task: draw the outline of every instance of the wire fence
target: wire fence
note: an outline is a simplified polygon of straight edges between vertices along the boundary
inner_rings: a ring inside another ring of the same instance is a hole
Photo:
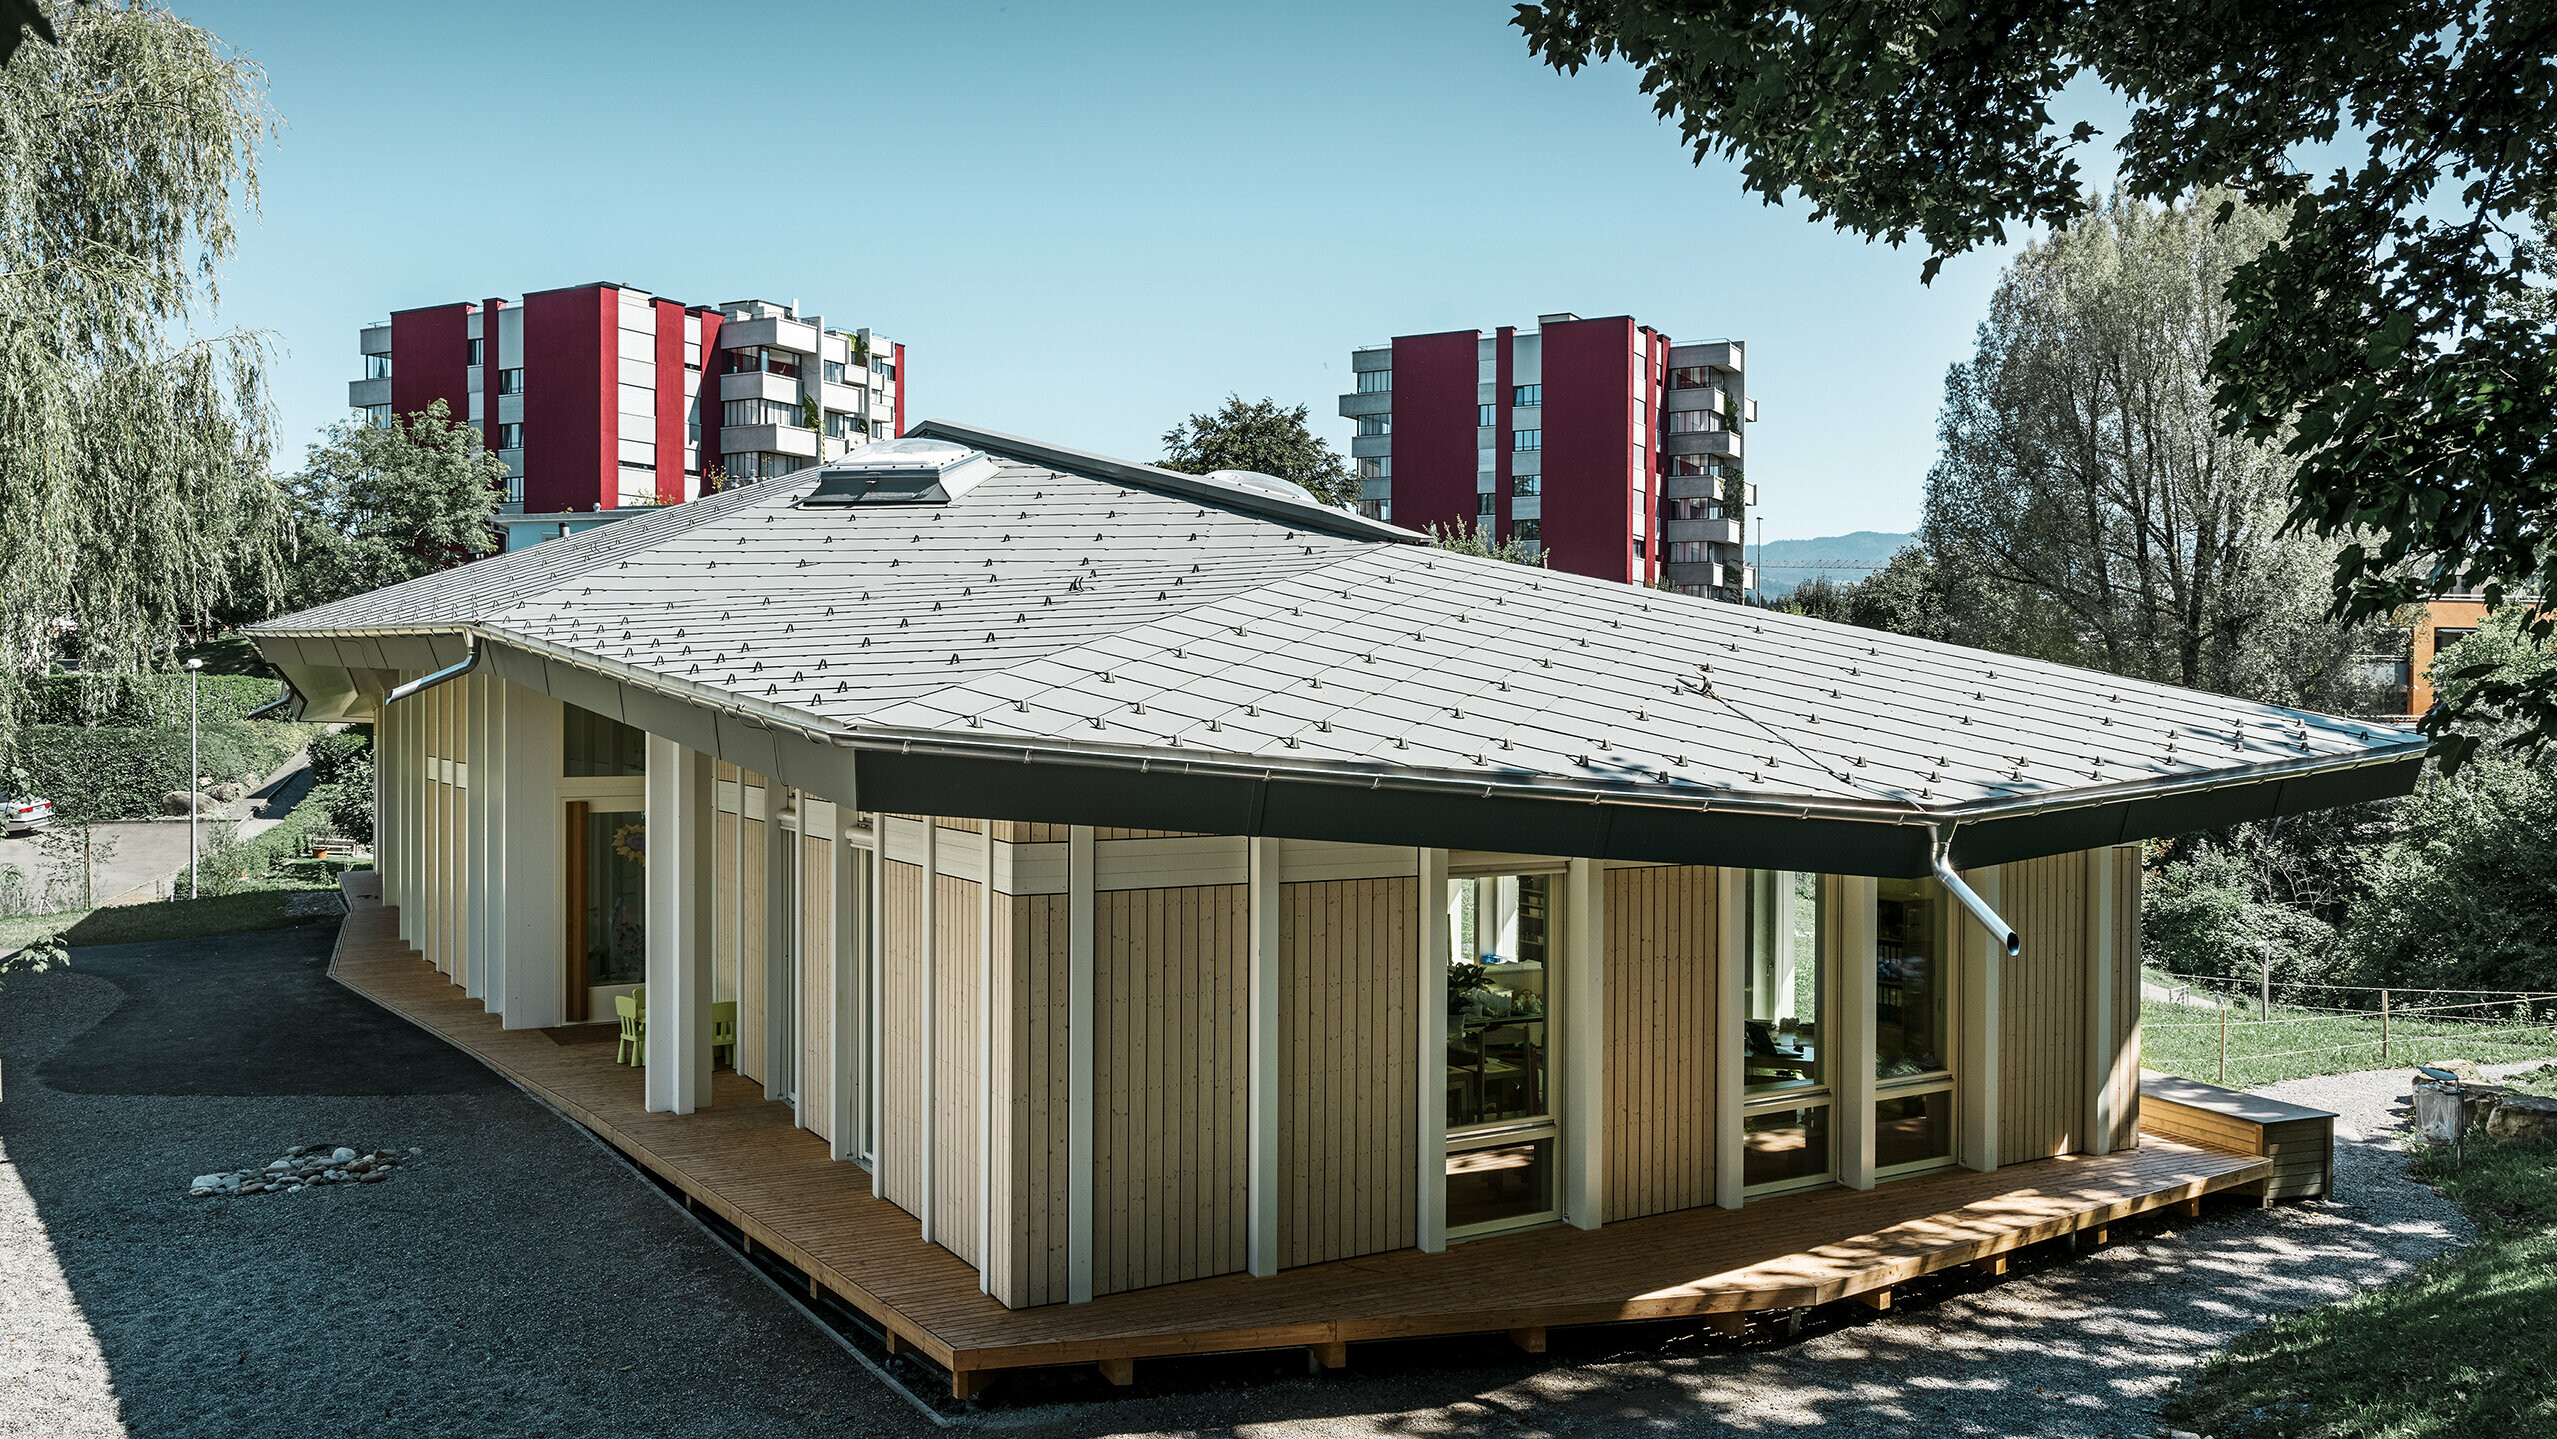
[[[2422,989],[2316,983],[2287,983],[2146,970],[2143,981],[2192,1013],[2196,995],[2217,1008],[2211,1018],[2143,1020],[2143,1034],[2184,1073],[2207,1067],[2225,1083],[2232,1065],[2255,1073],[2259,1080],[2429,1060],[2557,1058],[2557,991]],[[2312,992],[2329,1003],[2273,1003],[2275,988]]]

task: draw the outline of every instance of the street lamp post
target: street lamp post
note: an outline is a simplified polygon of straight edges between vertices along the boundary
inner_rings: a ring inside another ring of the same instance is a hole
[[[200,765],[198,742],[198,677],[202,664],[201,659],[188,659],[186,663],[190,684],[190,734],[189,769],[186,786],[189,824],[189,900],[200,897],[200,884],[198,874],[198,789]]]

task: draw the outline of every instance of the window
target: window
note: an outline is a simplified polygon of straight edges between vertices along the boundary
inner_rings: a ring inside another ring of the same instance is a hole
[[[1495,495],[1490,492],[1478,493],[1478,503],[1477,514],[1479,518],[1489,519],[1495,515]]]
[[[701,367],[701,346],[698,339],[690,339],[685,343],[684,357],[686,371],[698,372]]]
[[[1497,425],[1497,406],[1490,404],[1479,404],[1478,410],[1477,428],[1489,428]]]
[[[501,395],[516,395],[522,393],[523,387],[524,370],[520,367],[500,369],[498,378],[499,384],[498,388]]]
[[[1824,1181],[1835,1167],[1831,1141],[1831,1040],[1824,1027],[1826,1004],[1825,938],[1818,905],[1819,877],[1802,871],[1750,871],[1745,878],[1746,959],[1743,980],[1743,1036],[1742,1165],[1744,1190],[1765,1190]]]
[[[384,429],[391,429],[394,423],[392,406],[387,403],[362,406],[362,410],[366,418],[366,423],[375,428]]]
[[[388,354],[367,354],[363,356],[364,366],[364,378],[368,380],[386,379],[392,376],[392,357]]]
[[[841,439],[868,435],[868,424],[858,415],[837,411],[827,411],[825,415],[825,433],[831,437]]]
[[[757,425],[800,426],[804,418],[802,407],[793,401],[769,399],[745,399],[723,401],[723,424],[729,426],[753,426]]]
[[[1392,371],[1388,370],[1369,370],[1357,372],[1357,393],[1375,393],[1389,391],[1391,387]]]
[[[523,448],[523,424],[519,422],[501,422],[497,427],[497,448],[501,450],[519,450]]]
[[[1668,546],[1666,562],[1674,564],[1697,564],[1713,562],[1713,558],[1708,543],[1699,541],[1673,541]]]
[[[1519,475],[1512,478],[1512,494],[1516,496],[1534,496],[1541,494],[1541,475]]]
[[[1719,430],[1723,428],[1721,417],[1716,412],[1705,410],[1680,410],[1667,412],[1664,416],[1664,432],[1670,434],[1695,433]]]
[[[1683,366],[1670,370],[1668,387],[1673,390],[1704,388],[1710,384],[1710,366]]]
[[[1390,414],[1360,416],[1358,422],[1358,435],[1391,435],[1391,418]]]
[[[1948,1072],[1949,965],[1949,916],[1944,894],[1937,880],[1876,880],[1875,966],[1876,1026],[1874,1073],[1879,1082]]]
[[[1648,554],[1645,536],[1635,535],[1632,539],[1633,554],[1637,558],[1645,558]]]
[[[1450,1233],[1479,1233],[1551,1220],[1555,1213],[1556,1128],[1552,1102],[1551,1010],[1559,876],[1539,873],[1459,876],[1449,884],[1445,1212]]]
[[[1390,502],[1382,499],[1361,500],[1357,507],[1359,513],[1368,518],[1379,520],[1390,520]]]
[[[505,502],[521,506],[525,501],[525,480],[521,474],[507,476],[505,483]]]
[[[1541,451],[1541,429],[1515,431],[1513,437],[1513,449],[1520,452]]]
[[[466,365],[480,365],[483,361],[483,340],[478,338],[471,338],[466,341],[467,356]]]
[[[826,361],[823,365],[823,378],[825,382],[840,384],[844,382],[844,364],[836,361]]]
[[[1391,457],[1364,457],[1357,461],[1357,473],[1362,478],[1373,478],[1382,479],[1391,477]]]
[[[1511,527],[1512,538],[1520,541],[1541,542],[1540,519],[1533,518],[1515,519]]]
[[[687,422],[687,429],[686,444],[691,445],[699,445],[701,426],[698,420]]]
[[[1541,405],[1541,383],[1515,386],[1513,390],[1513,407],[1533,407]]]
[[[1724,505],[1718,500],[1704,498],[1669,499],[1663,502],[1664,520],[1685,521],[1726,518]]]
[[[1672,476],[1684,476],[1718,474],[1722,472],[1721,462],[1715,457],[1699,454],[1663,455],[1663,473]]]
[[[563,704],[563,773],[565,777],[629,777],[645,775],[645,734],[640,730],[574,705]]]
[[[730,372],[764,372],[788,378],[797,378],[800,373],[800,361],[795,353],[758,346],[745,346],[728,352]]]

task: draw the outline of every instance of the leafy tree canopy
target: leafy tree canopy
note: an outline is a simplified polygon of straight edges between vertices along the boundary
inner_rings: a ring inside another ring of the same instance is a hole
[[[1532,53],[1565,72],[1622,57],[1697,155],[1737,159],[1745,186],[1773,203],[1797,191],[1841,230],[1927,248],[1926,278],[1951,256],[2006,240],[2011,224],[2068,229],[2099,203],[2081,180],[2080,156],[2099,136],[2086,122],[2062,130],[2050,116],[2051,97],[2083,76],[2106,85],[2132,109],[2112,156],[2128,194],[2166,203],[2221,186],[2223,221],[2248,204],[2281,217],[2282,234],[2227,276],[2230,325],[2209,356],[2218,423],[2228,431],[2279,444],[2294,460],[2287,523],[2342,541],[2330,588],[2342,619],[2378,618],[2423,595],[2459,588],[2557,590],[2557,349],[2550,340],[2542,227],[2557,211],[2557,7],[2546,0],[2428,0],[2338,8],[2224,0],[1938,6],[1845,0],[1767,7],[1730,0],[1544,0],[1514,13]],[[2501,713],[2530,748],[2557,738],[2557,691],[2476,687],[2425,719],[2454,766]],[[2306,155],[2324,145],[2351,157],[2320,173]]]
[[[1531,548],[1514,536],[1495,540],[1489,528],[1478,520],[1470,526],[1430,524],[1426,532],[1433,547],[1451,552],[1539,567],[1546,565],[1542,550]]]
[[[1309,408],[1303,404],[1290,409],[1269,398],[1248,403],[1233,393],[1214,414],[1194,414],[1165,434],[1163,468],[1200,475],[1219,469],[1247,470],[1272,475],[1303,487],[1323,503],[1338,506],[1354,505],[1359,496],[1358,486],[1339,454],[1307,427]]]
[[[494,549],[492,519],[504,490],[505,463],[485,448],[479,429],[452,421],[446,403],[438,398],[427,409],[381,427],[349,419],[332,427],[324,441],[310,446],[304,470],[290,481],[299,546],[291,604],[303,607],[401,582]]]

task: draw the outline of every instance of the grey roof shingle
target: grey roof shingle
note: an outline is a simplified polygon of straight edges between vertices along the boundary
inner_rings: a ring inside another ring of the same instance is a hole
[[[1007,452],[1003,438],[941,426],[1007,459],[999,472],[952,505],[797,509],[814,471],[717,495],[256,626],[275,635],[467,628],[774,709],[812,730],[1344,767],[1494,783],[1556,783],[1641,792],[1647,800],[1795,801],[1933,812],[2290,766],[2356,763],[2420,753],[2421,741],[2392,728],[1440,551],[1384,527],[1316,517],[1145,470],[1034,446],[1039,461]]]

